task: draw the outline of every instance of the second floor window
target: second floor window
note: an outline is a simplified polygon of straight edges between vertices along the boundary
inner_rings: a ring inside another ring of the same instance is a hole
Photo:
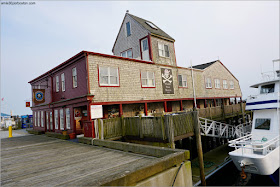
[[[121,53],[122,58],[123,57],[132,58],[132,49],[128,49],[130,50],[127,50]]]
[[[155,87],[155,81],[154,72],[146,71],[141,71],[141,79],[142,87]]]
[[[56,76],[56,92],[59,92],[59,76]]]
[[[62,91],[65,91],[65,77],[64,73],[62,74],[61,75],[61,83]]]
[[[159,55],[160,56],[165,57],[169,57],[169,49],[168,45],[162,44],[163,43],[158,43]]]
[[[130,22],[127,22],[126,25],[126,29],[127,37],[131,35],[131,27]]]
[[[224,89],[228,89],[227,80],[223,80],[223,87]]]
[[[230,89],[234,89],[234,82],[232,81],[230,81]]]
[[[212,88],[211,78],[206,78],[206,88]]]
[[[179,83],[179,87],[187,87],[187,75],[178,75]]]
[[[119,75],[118,68],[108,67],[100,67],[99,70],[99,74],[100,86],[119,86]]]
[[[72,78],[73,84],[73,88],[76,88],[77,86],[77,72],[76,67],[72,69]]]
[[[220,79],[216,79],[214,80],[215,82],[215,88],[220,88]]]

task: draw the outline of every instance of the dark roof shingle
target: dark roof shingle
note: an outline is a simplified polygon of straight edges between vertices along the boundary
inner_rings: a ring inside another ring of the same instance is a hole
[[[201,69],[201,70],[206,68],[210,66],[216,62],[218,61],[215,61],[207,63],[194,66],[191,66],[196,69]]]
[[[128,13],[129,17],[130,16],[136,21],[140,24],[146,29],[150,32],[156,35],[157,35],[170,39],[175,41],[175,39],[174,39],[162,30],[152,22],[138,17]],[[157,27],[157,29],[155,29],[148,25],[146,22],[150,22],[151,23]]]

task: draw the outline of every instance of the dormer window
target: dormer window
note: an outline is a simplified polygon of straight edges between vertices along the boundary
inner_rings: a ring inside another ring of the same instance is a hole
[[[274,93],[274,88],[275,84],[271,84],[267,85],[261,86],[261,90],[260,93],[263,94],[270,93]]]
[[[158,29],[153,23],[149,22],[144,22],[147,24],[152,28],[154,29]]]
[[[132,49],[129,49],[123,52],[121,52],[121,56],[124,57],[128,58],[132,58]]]
[[[158,43],[159,56],[164,57],[169,57],[169,49],[168,45],[162,44],[163,43]]]
[[[126,26],[127,37],[131,35],[131,26],[129,21],[128,23],[127,21]]]

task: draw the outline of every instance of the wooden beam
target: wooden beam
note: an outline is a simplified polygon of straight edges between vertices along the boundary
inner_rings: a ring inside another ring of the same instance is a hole
[[[189,133],[178,136],[174,137],[174,141],[176,141],[187,138],[195,135],[193,134],[195,133],[191,132]]]

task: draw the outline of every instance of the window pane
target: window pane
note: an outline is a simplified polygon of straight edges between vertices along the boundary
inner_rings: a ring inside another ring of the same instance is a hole
[[[131,34],[130,26],[130,22],[127,22],[126,24],[127,36],[130,36]]]
[[[255,129],[259,129],[270,130],[270,123],[271,119],[263,119],[257,118],[255,122]]]
[[[144,71],[142,72],[141,73],[141,78],[143,79],[147,79],[147,73],[148,72]]]
[[[148,72],[148,79],[153,79],[154,77],[154,73],[152,72]]]
[[[101,76],[105,76],[108,75],[108,68],[106,67],[100,67],[100,74]]]
[[[142,86],[148,86],[147,83],[147,79],[142,79]]]
[[[46,124],[48,130],[49,128],[49,114],[50,113],[46,112]]]
[[[153,79],[148,79],[148,85],[149,87],[154,86],[154,82]]]
[[[122,57],[126,57],[126,52],[122,52],[121,55]]]
[[[55,129],[58,129],[58,110],[55,110]]]
[[[260,91],[261,94],[266,93],[274,93],[274,85],[276,84],[269,84],[271,85],[267,85],[261,86],[261,93]]]
[[[165,55],[165,57],[169,57],[169,50],[168,45],[164,45]]]
[[[149,50],[148,49],[148,44],[147,39],[146,39],[142,40],[143,45],[142,43],[143,47],[143,51]]]
[[[132,58],[132,50],[131,49],[127,51],[127,56],[128,58]]]
[[[182,75],[178,75],[179,82],[179,86],[183,87],[181,86],[183,86],[182,79]]]
[[[77,75],[76,70],[76,68],[73,68],[72,71],[72,76],[73,76]]]
[[[113,76],[110,76],[110,84],[114,84],[114,85],[118,84],[118,80],[117,77]]]
[[[116,68],[110,68],[110,75],[112,76],[116,76],[117,78],[118,74],[118,69]]]
[[[52,131],[53,127],[52,114],[52,112],[50,112],[50,128]]]
[[[60,129],[63,130],[64,130],[64,120],[63,109],[60,109]]]
[[[44,127],[44,113],[45,112],[41,111],[41,127]]]
[[[66,108],[66,128],[69,129],[70,129],[70,109],[68,108]]]
[[[101,84],[109,84],[108,80],[108,76],[101,76],[100,81]]]

